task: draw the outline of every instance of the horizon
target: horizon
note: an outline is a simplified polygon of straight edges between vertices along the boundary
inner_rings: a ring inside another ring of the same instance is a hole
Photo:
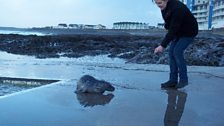
[[[149,0],[135,1],[124,0],[120,1],[116,0],[115,1],[103,0],[91,1],[93,0],[63,0],[55,2],[54,0],[42,0],[29,2],[32,0],[9,0],[5,1],[1,0],[0,10],[1,9],[0,13],[1,15],[0,26],[3,27],[28,28],[37,27],[56,26],[61,23],[70,24],[79,24],[96,25],[100,24],[106,26],[106,28],[113,28],[113,23],[120,22],[137,22],[146,23],[151,26],[155,26],[159,23],[163,22],[159,8],[153,3]]]

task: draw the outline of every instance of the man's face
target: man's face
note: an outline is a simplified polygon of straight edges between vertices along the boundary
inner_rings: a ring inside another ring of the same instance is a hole
[[[168,0],[155,0],[156,5],[162,10],[164,10],[166,8]]]

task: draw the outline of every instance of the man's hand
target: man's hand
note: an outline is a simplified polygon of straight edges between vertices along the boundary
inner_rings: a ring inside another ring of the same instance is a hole
[[[163,52],[164,48],[165,47],[162,47],[161,45],[159,46],[156,48],[155,47],[154,54]]]

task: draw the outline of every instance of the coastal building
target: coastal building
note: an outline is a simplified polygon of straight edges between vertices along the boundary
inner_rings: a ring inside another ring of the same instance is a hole
[[[213,28],[223,28],[224,26],[224,0],[179,0],[182,2],[190,9],[196,18],[199,26],[200,31],[201,30],[209,30]]]
[[[70,24],[68,25],[63,23],[59,23],[61,24],[57,24],[59,25],[53,28],[57,28],[61,29],[59,28],[66,29],[64,28],[73,29],[106,29],[106,26],[100,24],[96,25],[81,24]]]
[[[57,28],[67,28],[68,27],[67,24],[63,23],[59,23],[61,24],[58,24]]]
[[[213,3],[214,1],[213,5],[213,9],[212,22],[212,28],[224,28],[224,0],[214,0]]]
[[[148,29],[151,27],[149,25],[145,23],[133,22],[115,22],[117,23],[113,23],[113,29]]]
[[[99,24],[95,26],[95,29],[106,29],[106,26]]]
[[[211,19],[212,12],[212,8],[210,7],[211,5],[211,0],[195,0],[195,2],[192,8],[192,12],[197,20],[199,27],[200,30],[206,30],[211,29],[212,17]]]
[[[83,29],[106,29],[106,26],[99,24],[97,25],[83,25]]]
[[[69,28],[74,29],[80,29],[80,25],[76,24],[69,24]]]
[[[164,25],[166,24],[162,23],[158,23],[157,26],[157,28],[162,29],[164,29]]]

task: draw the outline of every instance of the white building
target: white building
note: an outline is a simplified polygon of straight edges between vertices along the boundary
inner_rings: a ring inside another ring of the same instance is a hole
[[[72,29],[80,29],[80,25],[76,24],[69,24],[69,28]]]
[[[96,25],[92,25],[82,24],[70,24],[68,25],[64,23],[60,23],[59,25],[58,23],[58,26],[52,28],[66,29],[106,29],[106,26],[100,24]]]
[[[206,30],[210,28],[211,26],[208,25],[210,24],[209,21],[211,22],[211,20],[209,20],[209,16],[211,12],[210,7],[210,0],[196,0],[192,8],[192,12],[197,20],[199,27],[200,30]]]
[[[94,28],[97,29],[106,29],[106,26],[99,24],[97,26],[96,24]]]
[[[115,22],[117,23],[113,23],[113,29],[149,29],[150,28],[148,24],[144,23],[134,22]]]
[[[97,25],[83,25],[83,29],[106,29],[106,26],[99,24]]]
[[[63,29],[68,28],[68,25],[64,23],[59,23],[61,24],[57,24],[59,25],[54,28],[59,28]]]
[[[200,31],[201,30],[206,30],[214,28],[219,28],[224,27],[224,0],[179,0],[181,1],[187,5],[188,7],[192,12],[196,18],[199,26]]]
[[[224,28],[224,0],[214,0],[213,7],[212,23],[212,28]]]

